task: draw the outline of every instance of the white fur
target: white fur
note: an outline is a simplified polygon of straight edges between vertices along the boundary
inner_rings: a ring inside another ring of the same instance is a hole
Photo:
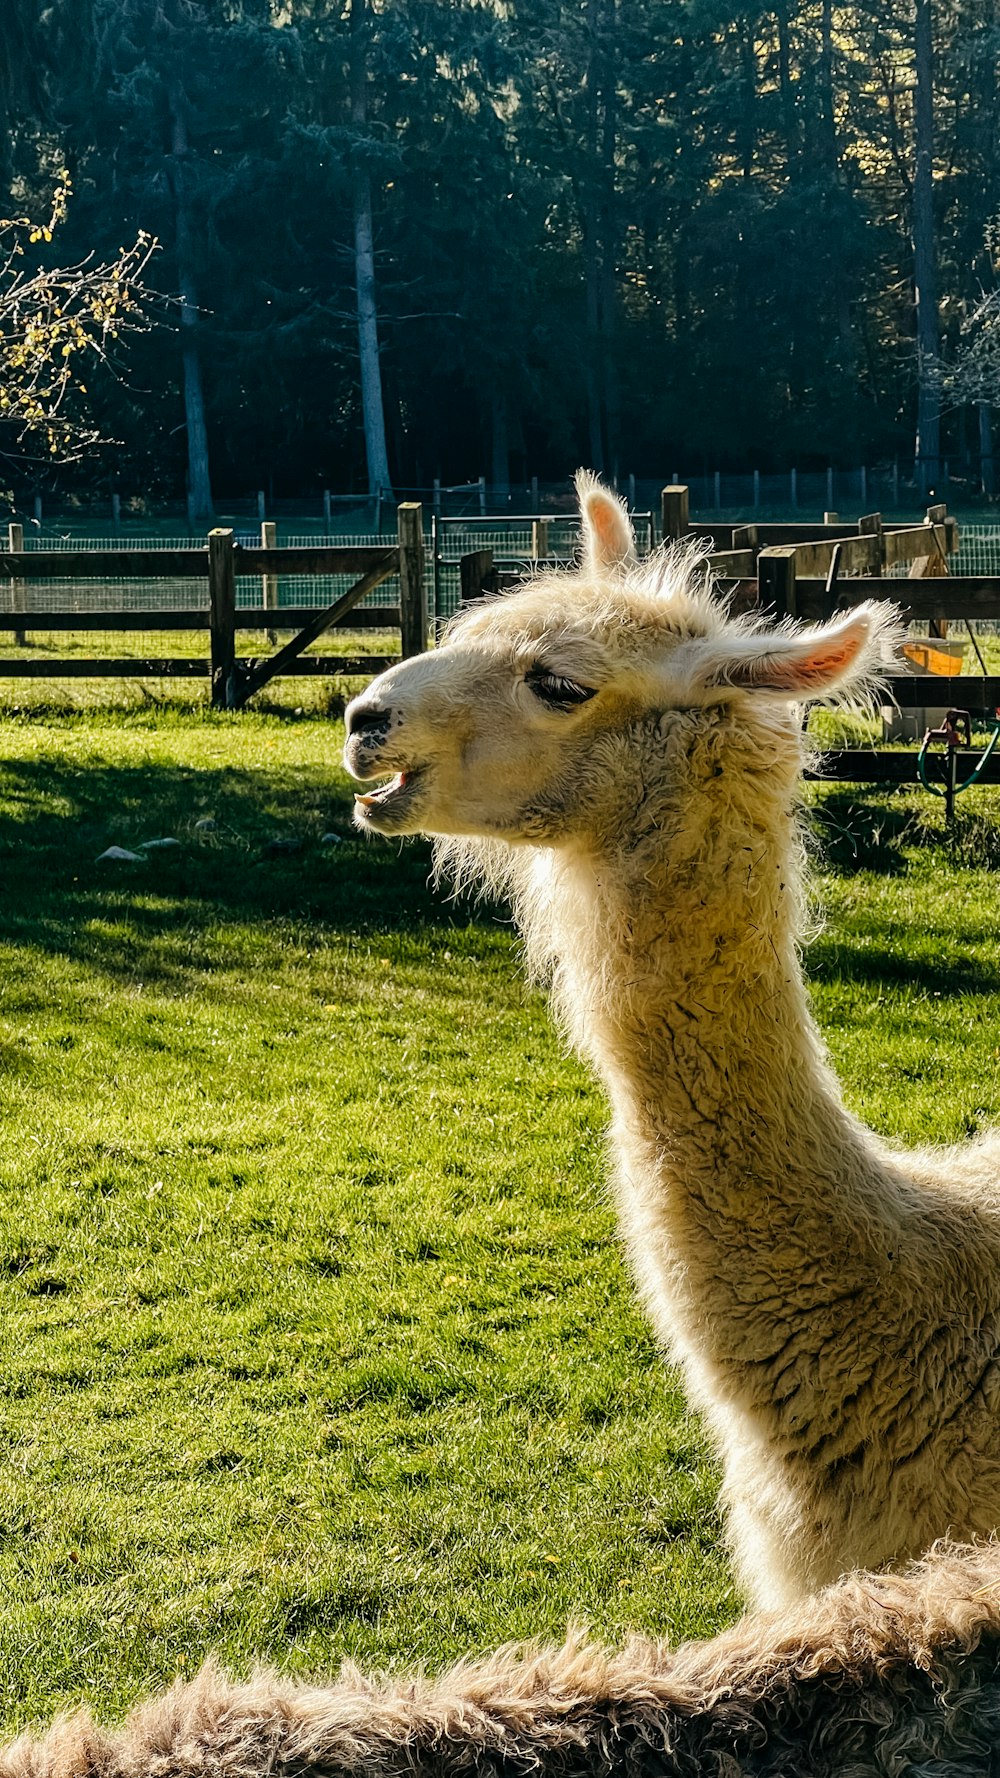
[[[635,564],[621,508],[603,509],[596,534],[587,509],[602,493],[584,482],[584,565],[464,614],[438,651],[384,674],[349,712],[351,769],[415,771],[401,810],[361,807],[363,827],[439,834],[438,868],[508,893],[534,969],[550,978],[555,1009],[574,1044],[596,1066],[610,1097],[618,1209],[635,1277],[652,1320],[710,1426],[724,1465],[724,1502],[736,1567],[757,1603],[779,1606],[841,1574],[918,1554],[937,1536],[987,1534],[1000,1522],[1000,1138],[959,1150],[894,1153],[847,1113],[811,1014],[796,949],[803,918],[796,802],[804,746],[795,699],[869,684],[894,637],[884,607],[862,607],[836,624],[809,631],[729,619],[689,551]],[[540,669],[579,683],[595,694],[571,709],[547,709],[530,687]],[[371,711],[392,717],[384,738],[364,745],[355,730]]]

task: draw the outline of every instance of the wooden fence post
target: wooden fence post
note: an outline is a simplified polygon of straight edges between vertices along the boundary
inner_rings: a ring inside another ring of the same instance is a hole
[[[211,676],[211,701],[215,708],[236,708],[235,666],[235,588],[234,533],[232,529],[216,528],[208,533],[208,570],[210,618]]]
[[[758,601],[761,608],[771,607],[777,618],[796,616],[796,583],[795,546],[775,546],[760,551],[757,561],[758,577]]]
[[[18,522],[10,522],[8,529],[8,545],[10,553],[21,553],[24,547],[23,526]],[[24,610],[26,606],[26,590],[24,581],[19,579],[11,582],[12,608],[15,612]],[[27,644],[26,630],[19,629],[14,632],[15,645],[22,648]]]
[[[262,599],[264,607],[277,609],[279,602],[279,584],[277,576],[265,575],[262,578]],[[266,549],[275,549],[277,544],[276,531],[276,521],[262,521],[261,526],[261,548]],[[277,631],[267,630],[267,636],[271,645],[275,646],[277,642]]]
[[[428,625],[427,602],[424,581],[424,549],[422,507],[419,502],[403,502],[397,508],[401,639],[401,651],[404,659],[425,651],[428,645]]]
[[[879,539],[879,556],[877,562],[873,564],[870,571],[873,577],[878,577],[882,575],[885,564],[884,528],[881,513],[873,513],[861,517],[858,522],[858,530],[860,535],[873,535]]]
[[[488,548],[464,554],[460,559],[460,597],[463,606],[483,596],[485,582],[492,573],[494,564],[493,551]]]
[[[531,529],[531,558],[535,561],[549,557],[549,523],[547,519],[538,519],[533,521]]]
[[[661,495],[661,528],[664,541],[675,540],[686,536],[689,530],[689,491],[687,486],[675,484],[663,488]]]

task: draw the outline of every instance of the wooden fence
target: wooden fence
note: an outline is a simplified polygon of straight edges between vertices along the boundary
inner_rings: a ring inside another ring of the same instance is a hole
[[[899,605],[904,623],[926,622],[932,636],[946,637],[950,622],[1000,621],[1000,577],[950,577],[946,559],[958,548],[958,524],[942,505],[931,507],[921,524],[885,524],[879,514],[866,515],[856,525],[842,523],[831,513],[825,523],[690,524],[687,487],[672,484],[661,492],[661,520],[664,539],[705,538],[714,546],[708,560],[738,610],[766,609],[775,616],[822,620],[869,599],[888,599]],[[887,699],[902,710],[952,706],[970,710],[991,723],[1000,705],[1000,676],[891,675],[886,682]],[[819,777],[849,782],[895,785],[918,781],[916,751],[839,748],[825,751]],[[462,602],[514,584],[520,576],[496,564],[491,551],[481,549],[462,558]],[[964,779],[981,758],[975,750],[952,746],[928,758],[927,767],[945,786]],[[1000,754],[986,762],[978,782],[1000,785]]]
[[[0,573],[12,586],[12,610],[0,613],[0,628],[23,640],[26,631],[70,632],[208,631],[208,657],[0,657],[0,677],[210,677],[212,703],[221,708],[238,709],[273,678],[294,674],[375,674],[395,657],[308,655],[304,652],[327,631],[335,628],[400,627],[402,655],[418,654],[429,645],[422,512],[417,502],[399,506],[396,544],[385,547],[250,547],[237,543],[232,529],[212,530],[204,546],[187,549],[24,551],[20,526],[11,526],[10,549],[0,555]],[[168,579],[207,583],[208,603],[184,609],[29,610],[24,588],[31,580],[67,580]],[[280,607],[275,603],[278,576],[354,575],[351,586],[326,608]],[[236,656],[237,631],[297,632],[271,654],[244,660]],[[390,576],[399,576],[398,607],[358,610],[359,602]],[[258,607],[236,607],[236,581],[239,576],[260,577],[268,601]]]

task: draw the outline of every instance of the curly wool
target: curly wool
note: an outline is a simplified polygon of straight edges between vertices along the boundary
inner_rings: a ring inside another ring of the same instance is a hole
[[[368,1677],[347,1665],[329,1685],[305,1685],[262,1671],[245,1684],[232,1682],[215,1664],[135,1709],[118,1729],[102,1729],[87,1711],[57,1722],[41,1738],[22,1737],[0,1752],[0,1778],[338,1778],[505,1778],[531,1773],[559,1778],[876,1778],[986,1778],[1000,1769],[1000,1546],[939,1546],[906,1576],[858,1574],[783,1613],[749,1617],[718,1638],[669,1650],[663,1643],[635,1638],[615,1652],[572,1634],[561,1647],[506,1648],[481,1661],[463,1661],[439,1676]]]
[[[465,611],[439,648],[387,670],[347,711],[347,764],[361,779],[392,770],[399,788],[361,797],[361,824],[389,834],[421,830],[436,836],[438,870],[508,892],[532,970],[550,980],[556,1016],[607,1089],[619,1224],[638,1289],[660,1340],[682,1368],[688,1397],[703,1413],[722,1463],[725,1527],[739,1578],[756,1605],[780,1608],[848,1572],[916,1558],[938,1537],[983,1538],[1000,1526],[1000,1131],[957,1149],[897,1150],[859,1123],[845,1106],[809,1002],[799,954],[805,903],[799,817],[803,698],[862,693],[879,674],[895,635],[892,609],[864,603],[815,629],[732,617],[689,550],[637,564],[626,512],[587,477],[582,484],[583,567],[561,574],[543,572],[504,598]]]

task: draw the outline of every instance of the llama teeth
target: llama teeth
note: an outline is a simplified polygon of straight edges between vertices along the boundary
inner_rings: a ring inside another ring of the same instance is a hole
[[[364,793],[355,793],[355,802],[367,807],[389,799],[392,795],[404,788],[407,782],[407,776],[406,772],[402,772],[376,790]]]

